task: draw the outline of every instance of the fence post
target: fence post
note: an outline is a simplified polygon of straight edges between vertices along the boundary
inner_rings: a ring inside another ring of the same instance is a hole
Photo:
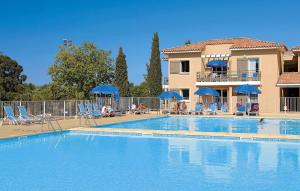
[[[63,104],[64,102],[63,107],[63,114],[65,120],[66,109],[65,101],[65,99],[64,101]]]
[[[44,100],[43,103],[43,115],[45,119],[46,113],[46,105]]]
[[[286,100],[287,102],[286,97],[284,97],[284,111],[286,115],[287,109],[287,105],[285,104],[287,104]]]
[[[78,114],[77,105],[77,100],[75,100],[75,119],[77,119],[77,112]]]

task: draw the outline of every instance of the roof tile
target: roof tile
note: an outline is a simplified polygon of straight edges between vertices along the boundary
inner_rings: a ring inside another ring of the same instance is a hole
[[[300,84],[300,72],[288,72],[281,74],[277,83],[278,84]]]
[[[183,52],[191,52],[195,51],[199,52],[203,50],[204,49],[206,45],[216,45],[227,44],[231,44],[233,45],[229,48],[232,49],[240,49],[267,48],[283,48],[287,49],[286,48],[285,44],[266,41],[259,40],[247,38],[229,38],[231,39],[227,39],[211,40],[194,43],[187,45],[179,46],[171,48],[167,48],[161,51],[164,53]]]

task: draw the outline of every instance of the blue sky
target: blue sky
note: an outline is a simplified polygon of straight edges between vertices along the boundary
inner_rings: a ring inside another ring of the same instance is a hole
[[[299,13],[300,1],[294,0],[251,0],[245,1],[239,0],[219,0],[211,1],[189,0],[154,0],[150,1],[134,0],[116,0],[112,1],[106,0],[14,0],[7,1],[1,0],[0,15],[0,51],[8,55],[19,62],[23,66],[29,82],[41,85],[49,82],[50,78],[47,73],[47,69],[53,62],[56,53],[64,37],[70,39],[76,44],[80,44],[85,41],[95,42],[98,47],[112,51],[112,57],[115,57],[119,47],[123,47],[126,55],[129,72],[129,80],[137,84],[141,82],[146,69],[145,65],[149,60],[152,35],[156,30],[159,34],[161,49],[182,44],[187,40],[194,42],[203,40],[233,37],[248,37],[285,43],[290,48],[296,45],[300,45],[300,36]],[[162,62],[164,75],[168,72],[166,62]]]

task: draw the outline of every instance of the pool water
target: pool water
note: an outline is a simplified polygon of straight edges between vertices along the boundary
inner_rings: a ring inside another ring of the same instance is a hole
[[[253,118],[224,118],[198,117],[186,116],[188,117],[180,116],[179,117],[173,116],[168,117],[163,117],[151,119],[141,120],[114,124],[97,126],[103,128],[119,128],[142,129],[167,130],[185,130],[205,132],[214,132],[237,133],[246,133],[269,134],[297,135],[300,135],[300,120],[274,119],[265,119],[265,122],[259,123],[259,119]]]
[[[1,190],[44,191],[86,191],[102,190],[109,191],[164,191],[168,190],[177,191],[197,191],[201,190],[210,191],[220,190],[225,191],[273,191],[300,190],[300,144],[291,142],[247,142],[232,140],[210,140],[191,138],[164,137],[126,136],[111,136],[94,133],[81,133],[72,131],[61,134],[52,134],[35,136],[18,139],[0,140],[0,180]]]

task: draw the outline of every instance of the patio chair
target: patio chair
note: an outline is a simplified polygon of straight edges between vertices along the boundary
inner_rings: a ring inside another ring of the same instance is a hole
[[[195,114],[193,115],[200,114],[204,114],[202,112],[203,108],[203,104],[202,103],[198,103],[195,105],[195,109],[191,111],[191,114]]]
[[[241,76],[242,81],[243,81],[247,80],[248,76],[248,74],[246,73],[242,73]]]
[[[89,117],[89,114],[86,110],[83,103],[80,103],[78,104],[79,108],[79,115],[82,117]]]
[[[227,104],[223,103],[222,103],[221,107],[221,111],[225,113],[228,112],[228,108]]]
[[[87,103],[86,106],[88,115],[91,117],[101,117],[102,116],[101,112],[100,112],[93,110],[92,105],[89,103]]]
[[[256,72],[255,71],[252,75],[253,80],[258,80],[258,73]]]
[[[24,106],[18,106],[19,114],[20,114],[19,118],[20,120],[27,121],[33,123],[39,123],[43,121],[44,119],[40,117],[35,116],[31,115],[30,117]]]
[[[250,107],[249,113],[247,114],[252,115],[258,116],[259,114],[259,104],[257,103],[252,103]]]
[[[217,103],[210,103],[208,109],[207,108],[206,113],[212,115],[216,115],[217,114],[216,109],[217,111]]]
[[[9,124],[13,124],[18,125],[18,121],[16,117],[15,117],[11,106],[4,106],[4,111],[6,115],[6,118],[9,122]]]
[[[244,115],[245,113],[246,115],[246,105],[242,104],[242,105],[237,106],[237,112],[236,110],[235,115],[240,116]]]

